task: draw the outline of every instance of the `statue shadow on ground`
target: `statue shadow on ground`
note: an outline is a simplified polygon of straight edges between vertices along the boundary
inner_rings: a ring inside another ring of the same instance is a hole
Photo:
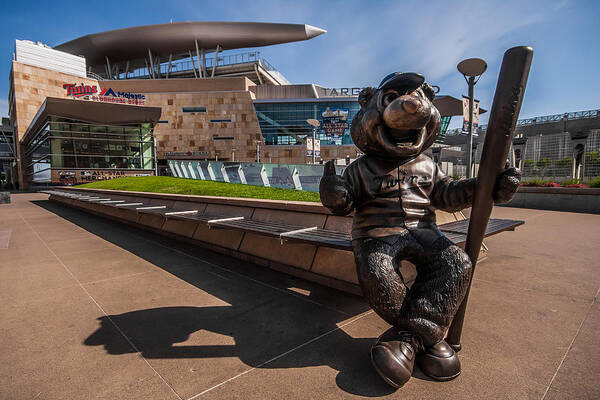
[[[340,329],[279,358],[272,359],[303,344],[305,340],[336,329],[339,322],[348,320],[370,308],[363,299],[349,295],[245,262],[242,269],[237,261],[231,259],[224,268],[238,275],[239,279],[220,279],[203,268],[183,266],[160,253],[149,250],[145,240],[158,241],[168,248],[175,249],[172,257],[186,257],[181,252],[219,265],[229,258],[194,245],[174,240],[48,201],[34,201],[33,203],[75,224],[83,229],[140,257],[228,304],[223,306],[195,307],[191,306],[165,307],[133,311],[99,318],[100,327],[83,342],[89,346],[103,346],[108,354],[116,355],[139,352],[147,359],[170,359],[236,357],[251,367],[263,369],[301,368],[315,366],[328,366],[337,371],[336,383],[340,389],[352,394],[369,397],[387,396],[395,390],[382,381],[371,366],[369,351],[376,338],[354,338]],[[294,288],[308,294],[307,301],[333,305],[343,303],[345,313],[327,310],[318,317],[318,334],[307,335],[303,340],[286,333],[307,331],[306,318],[314,307],[307,304],[298,306],[298,301],[290,296],[280,296],[278,292],[285,291],[297,297],[303,296],[289,289]],[[202,330],[232,337],[235,344],[190,346],[177,344],[186,341],[190,335]],[[135,348],[115,329],[115,325],[131,340]],[[414,378],[430,380],[416,369]],[[261,283],[275,288],[255,291]],[[248,289],[249,284],[254,287],[254,291]],[[251,278],[250,282],[239,275]]]

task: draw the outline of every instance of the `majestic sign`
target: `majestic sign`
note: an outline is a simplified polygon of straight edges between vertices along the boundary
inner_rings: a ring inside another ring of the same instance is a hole
[[[164,152],[164,156],[167,157],[208,157],[210,152],[206,151],[189,151],[187,152]]]
[[[463,125],[462,130],[464,134],[469,132],[470,119],[469,112],[469,98],[463,95]],[[477,134],[478,130],[479,114],[479,101],[474,99],[473,106],[473,134]]]
[[[322,123],[321,127],[325,132],[329,136],[342,136],[349,127],[349,125],[347,121],[349,112],[347,109],[338,109],[333,111],[328,107],[321,112],[322,118]]]
[[[95,85],[86,85],[82,83],[81,85],[73,84],[64,84],[63,87],[66,91],[66,95],[78,98],[83,98],[87,100],[115,103],[125,104],[144,105],[146,97],[144,94],[115,91],[111,88],[104,88],[98,94],[98,87]]]

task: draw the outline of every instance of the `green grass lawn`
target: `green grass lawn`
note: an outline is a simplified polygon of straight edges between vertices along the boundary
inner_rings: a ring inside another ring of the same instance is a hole
[[[320,198],[318,193],[288,189],[271,188],[240,184],[217,182],[158,176],[149,176],[147,177],[126,177],[90,183],[76,186],[83,188],[88,188],[118,190],[146,192],[200,195],[228,197],[236,197],[266,199],[298,201],[320,202]]]

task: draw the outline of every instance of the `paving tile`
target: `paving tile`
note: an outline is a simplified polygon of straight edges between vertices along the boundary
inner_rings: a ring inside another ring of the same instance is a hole
[[[56,225],[63,225],[65,226],[72,225],[69,221],[64,219],[57,215],[47,211],[43,209],[38,208],[34,210],[39,210],[39,212],[33,213],[29,210],[24,210],[19,213],[27,223],[33,225],[39,226]]]
[[[9,244],[11,237],[11,230],[0,230],[0,250],[8,249]]]
[[[6,231],[10,232],[10,236],[8,242],[8,247],[3,249],[0,244],[0,250],[12,249],[16,248],[25,247],[41,246],[41,242],[34,232],[29,229],[16,229],[10,228]],[[4,231],[0,227],[0,232]]]
[[[36,238],[32,238],[31,240],[28,240],[26,244],[23,243],[19,246],[13,244],[16,242],[9,243],[9,248],[7,249],[0,250],[0,266],[5,265],[11,265],[17,262],[34,262],[40,260],[54,259],[54,254]]]
[[[349,315],[355,315],[371,309],[364,298],[322,286],[296,277],[259,266],[215,253],[197,246],[187,245],[181,242],[169,242],[168,246],[181,251],[197,259],[206,261],[200,264],[204,268],[219,274],[230,276],[234,279],[248,279],[294,296],[303,298],[307,301],[314,302]],[[181,279],[186,279],[185,274],[186,270],[195,271],[196,267],[192,265],[180,268],[177,274]]]
[[[16,223],[22,223],[21,216],[16,212],[14,207],[7,208],[6,205],[0,205],[0,227],[11,224]]]
[[[13,303],[21,300],[39,296],[44,294],[44,292],[77,285],[77,283],[72,277],[56,259],[50,258],[45,260],[17,261],[10,264],[0,264],[0,303]]]
[[[103,280],[114,279],[118,277],[141,273],[155,270],[156,267],[151,263],[120,248],[110,248],[87,252],[83,257],[80,253],[63,255],[59,258],[81,283],[85,283]]]
[[[117,357],[107,356],[103,350],[83,343],[94,330],[98,320],[103,315],[97,307],[80,288],[69,288],[53,292],[52,296],[44,296],[28,301],[3,305],[0,329],[0,351],[3,361],[0,365],[0,384],[3,398],[17,399],[34,398],[54,399],[79,398],[129,398],[128,389],[138,389],[137,396],[145,391],[157,398],[175,398],[169,389],[137,354],[127,354]],[[112,327],[106,327],[104,339],[119,347],[127,347],[129,343]]]
[[[568,298],[545,294],[538,291],[509,287],[488,282],[474,281],[467,309],[462,338],[463,349],[460,354],[482,364],[490,365],[498,370],[509,371],[515,375],[523,376],[543,385],[548,385],[559,363],[585,315],[590,302],[575,298]]]
[[[495,207],[493,217],[501,218],[525,219],[526,223],[514,232],[505,232],[486,239],[485,242],[490,249],[487,259],[478,266],[475,278],[519,287],[539,290],[548,293],[591,300],[600,284],[600,276],[595,272],[600,266],[600,261],[591,249],[595,248],[600,234],[600,215],[548,212],[528,210],[531,216],[524,215],[523,210],[504,207]],[[584,223],[587,229],[580,229]],[[566,237],[570,240],[559,240]]]
[[[47,246],[59,257],[78,254],[84,258],[86,253],[92,253],[104,249],[114,249],[115,245],[110,242],[94,236],[84,236],[84,237],[73,239],[68,239],[60,241],[52,242],[47,243]]]
[[[297,398],[310,398],[329,399],[379,397],[405,399],[459,399],[474,398],[497,399],[540,399],[545,387],[533,383],[524,378],[513,376],[509,373],[483,368],[479,363],[463,361],[463,374],[453,381],[441,383],[429,380],[417,369],[412,378],[403,388],[396,390],[384,383],[371,366],[369,354],[370,347],[385,328],[385,324],[375,314],[370,314],[326,336],[224,384],[206,393],[198,398],[230,399]]]
[[[59,242],[63,241],[83,238],[85,234],[89,234],[84,230],[72,224],[68,226],[59,226],[53,225],[46,227],[35,226],[35,233],[40,237],[47,243]],[[35,235],[32,231],[32,236]]]
[[[598,333],[600,330],[600,307],[597,306],[592,308],[581,328],[573,344],[557,374],[551,386],[552,389],[568,395],[568,398],[577,399],[596,399],[600,398],[600,387],[598,384],[598,378],[600,375],[600,345]]]
[[[338,320],[345,318],[342,314],[235,276],[218,276],[199,269],[194,273],[186,266],[183,273],[176,270],[155,272],[108,282],[93,283],[85,286],[119,326],[141,350],[143,355],[174,387],[182,395],[187,397],[196,393],[198,387],[208,388],[253,366],[258,365],[331,329]],[[91,335],[88,343],[103,345],[109,354],[120,354],[121,350],[108,346],[101,340],[96,340],[95,336],[102,335],[102,324],[95,333]],[[310,324],[305,320],[310,314]]]

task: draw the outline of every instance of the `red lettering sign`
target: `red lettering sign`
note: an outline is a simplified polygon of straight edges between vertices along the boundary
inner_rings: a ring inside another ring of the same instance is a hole
[[[79,97],[91,95],[97,93],[97,86],[93,85],[85,85],[82,83],[79,87],[75,84],[64,84],[63,87],[67,92],[67,96]]]

